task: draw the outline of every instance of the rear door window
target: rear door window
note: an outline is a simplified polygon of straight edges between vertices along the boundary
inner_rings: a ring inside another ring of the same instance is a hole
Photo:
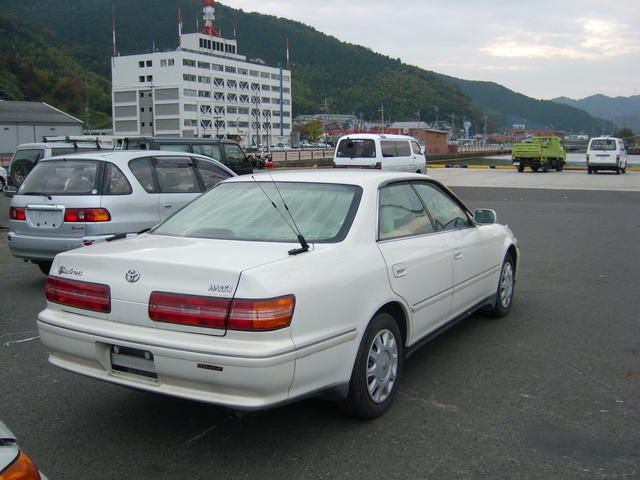
[[[375,142],[371,139],[353,139],[347,138],[340,141],[336,154],[336,158],[375,158],[376,156]]]
[[[419,155],[421,154],[421,149],[419,145],[415,142],[412,141],[411,143],[411,147],[414,154]]]
[[[212,162],[200,159],[196,159],[196,168],[202,179],[205,189],[208,190],[212,188],[220,182],[232,176],[228,172]]]
[[[44,194],[55,195],[94,195],[98,193],[98,189],[100,169],[100,162],[91,160],[72,159],[74,160],[59,160],[39,162],[20,187],[19,193],[26,195]]]
[[[158,193],[158,189],[153,172],[153,166],[149,158],[138,158],[129,162],[129,168],[140,184],[144,188],[147,193]]]
[[[390,141],[380,141],[381,145],[382,155],[385,158],[395,157],[397,156],[396,149],[396,142]]]
[[[115,165],[111,163],[106,163],[104,169],[102,195],[126,195],[132,193],[132,188],[128,180],[119,168]]]
[[[407,157],[411,156],[411,150],[408,141],[399,141],[401,142],[396,142],[396,152],[397,156],[402,157]]]
[[[198,193],[202,191],[201,187],[196,175],[193,163],[191,159],[179,158],[155,158],[155,171],[157,176],[158,184],[162,193]]]
[[[222,157],[221,149],[219,144],[213,145],[215,144],[203,144],[199,145],[194,143],[193,148],[193,153],[201,154],[220,161]]]
[[[382,188],[379,195],[379,240],[385,240],[425,234],[434,232],[432,223],[416,193],[410,185],[406,183],[392,185]]]
[[[72,147],[58,147],[56,148],[52,148],[51,151],[51,156],[67,155],[70,154],[77,153],[76,149]]]

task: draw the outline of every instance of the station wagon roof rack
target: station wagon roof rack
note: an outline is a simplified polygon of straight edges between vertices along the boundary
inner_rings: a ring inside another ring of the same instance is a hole
[[[103,144],[99,136],[94,137],[92,136],[43,136],[43,143],[58,142],[71,143],[74,149],[78,150],[78,143],[95,145],[98,150],[100,150],[103,148]]]

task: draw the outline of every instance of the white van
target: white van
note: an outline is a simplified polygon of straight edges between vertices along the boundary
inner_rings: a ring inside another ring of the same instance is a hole
[[[627,153],[622,138],[608,137],[597,137],[590,140],[586,156],[586,161],[588,174],[602,170],[613,170],[618,174],[626,172],[627,162]]]
[[[402,171],[416,173],[426,173],[426,159],[422,149],[413,137],[399,135],[373,134],[354,134],[341,137],[337,145],[334,156],[334,166],[338,168],[367,168],[385,170]]]

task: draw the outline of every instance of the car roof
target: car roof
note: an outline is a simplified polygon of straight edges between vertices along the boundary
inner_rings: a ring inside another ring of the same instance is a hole
[[[74,148],[74,143],[77,144],[78,149],[84,149],[97,148],[95,141],[93,142],[86,140],[71,142],[62,142],[64,141],[56,142],[36,142],[20,144],[20,145],[16,147],[16,150],[35,148]],[[111,151],[111,148],[106,148],[105,146],[104,150]]]
[[[405,135],[391,134],[374,134],[356,133],[354,134],[346,135],[340,138],[340,140],[345,138],[358,139],[369,139],[392,140],[415,140],[415,138],[410,136]]]
[[[227,182],[269,182],[273,181],[282,182],[325,183],[352,185],[358,185],[370,188],[376,188],[380,185],[396,181],[411,180],[430,179],[432,178],[421,174],[408,173],[391,171],[384,171],[369,169],[315,169],[311,170],[298,170],[269,172],[250,175],[245,175],[231,179],[224,180]]]
[[[123,141],[143,141],[152,143],[163,144],[206,144],[229,143],[238,144],[234,141],[229,139],[205,138],[193,137],[162,137],[140,136],[131,136],[120,139]]]
[[[107,150],[109,151],[89,152],[84,153],[80,152],[71,154],[54,156],[42,159],[38,162],[46,162],[69,158],[102,161],[108,161],[119,166],[128,164],[130,160],[138,158],[155,157],[182,157],[197,158],[209,161],[214,161],[216,164],[235,175],[231,170],[219,161],[207,156],[193,153],[183,152],[176,152],[156,150]]]

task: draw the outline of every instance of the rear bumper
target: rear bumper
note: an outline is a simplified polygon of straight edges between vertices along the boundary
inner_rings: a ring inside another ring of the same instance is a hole
[[[263,348],[258,352],[247,349],[228,347],[236,341],[222,337],[206,337],[129,325],[86,317],[71,313],[46,309],[39,314],[37,322],[41,340],[50,353],[49,362],[66,370],[111,383],[152,392],[211,403],[236,409],[249,410],[263,409],[287,401],[293,380],[296,353],[292,343],[274,342],[273,348]],[[144,376],[113,370],[111,362],[111,349],[113,345],[151,352],[153,356],[153,366],[158,378],[148,378]]]
[[[10,231],[8,234],[8,245],[13,256],[20,258],[24,258],[34,260],[51,261],[58,254],[62,252],[78,248],[102,241],[113,235],[74,237],[55,237],[26,235]]]

